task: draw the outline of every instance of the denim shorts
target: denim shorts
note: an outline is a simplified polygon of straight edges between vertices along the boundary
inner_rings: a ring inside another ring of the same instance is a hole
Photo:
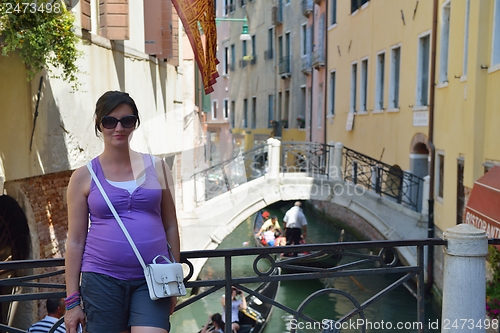
[[[170,324],[169,320],[171,303],[170,298],[163,298],[154,301],[150,299],[148,288],[145,279],[128,281],[118,279],[102,274],[87,272],[82,272],[81,291],[84,309],[86,316],[86,331],[90,333],[117,333],[125,331],[132,326],[141,326],[162,328],[170,332]]]

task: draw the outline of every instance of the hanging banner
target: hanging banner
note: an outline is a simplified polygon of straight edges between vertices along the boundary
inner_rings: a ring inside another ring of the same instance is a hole
[[[174,5],[181,20],[192,47],[197,64],[201,73],[206,95],[214,91],[213,87],[219,75],[217,71],[216,66],[219,62],[216,57],[217,45],[217,33],[215,19],[214,0],[171,0]],[[202,41],[201,32],[205,35]]]

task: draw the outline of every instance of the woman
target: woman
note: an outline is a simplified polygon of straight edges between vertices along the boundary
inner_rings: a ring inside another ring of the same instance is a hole
[[[152,302],[150,298],[142,267],[87,169],[84,165],[76,170],[71,177],[67,191],[68,213],[68,235],[66,247],[66,286],[67,290],[65,324],[68,333],[75,333],[79,324],[86,325],[86,331],[92,333],[118,333],[122,332],[141,333],[167,333],[170,329],[169,315],[173,312],[177,298],[163,298]],[[150,263],[157,254],[172,256],[177,262],[180,258],[180,243],[173,194],[166,185],[173,185],[171,174],[162,161],[131,150],[129,143],[133,132],[140,123],[138,110],[134,101],[126,92],[110,91],[100,97],[96,104],[95,115],[95,133],[104,140],[104,151],[92,161],[92,167],[146,263]],[[81,280],[81,298],[83,302],[85,314],[80,304],[80,276]],[[172,249],[169,254],[168,243]]]
[[[213,314],[215,315],[210,316],[207,322],[203,328],[202,329],[200,333],[224,333],[224,323],[222,320],[222,315],[218,313]],[[209,328],[210,323],[212,326],[212,328]]]
[[[242,291],[232,286],[231,305],[231,330],[233,333],[237,332],[240,328],[239,321],[239,315],[238,317],[239,310],[243,310],[247,308],[246,298],[244,297]],[[222,306],[225,314],[226,314],[225,299],[225,295],[223,295],[221,301]],[[225,315],[226,321],[227,319],[227,315]]]

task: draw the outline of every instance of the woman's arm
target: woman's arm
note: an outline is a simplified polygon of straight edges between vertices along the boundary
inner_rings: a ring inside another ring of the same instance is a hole
[[[171,253],[176,262],[180,262],[180,239],[174,199],[175,198],[173,178],[169,169],[161,159],[160,163],[156,163],[156,169],[162,188],[161,215],[165,231],[168,244],[169,244]],[[177,302],[177,297],[171,297],[171,309],[170,314],[174,313],[174,309]],[[158,172],[160,167],[160,173]]]
[[[68,233],[66,245],[65,266],[66,292],[68,296],[79,291],[80,278],[82,258],[86,240],[88,228],[88,205],[87,200],[90,189],[90,175],[85,166],[76,170],[71,177],[69,183],[67,191],[68,221]],[[65,319],[66,328],[68,333],[76,332],[77,327],[79,323],[85,324],[84,314],[81,306],[77,306],[66,312]]]
[[[247,304],[246,299],[243,294],[242,292],[241,297],[242,302],[239,307],[241,308],[239,309],[243,309],[243,310],[247,308]]]

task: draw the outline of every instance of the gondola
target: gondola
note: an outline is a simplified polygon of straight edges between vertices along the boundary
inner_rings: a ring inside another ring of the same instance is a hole
[[[262,333],[271,314],[273,306],[269,303],[262,300],[256,296],[252,295],[246,295],[247,308],[244,310],[240,310],[239,315],[239,319],[240,329],[237,333]],[[256,293],[273,300],[275,299],[279,291],[280,281],[273,281],[269,282],[265,282],[255,289]],[[278,267],[271,275],[279,275],[281,271]],[[211,324],[207,328],[212,329]]]
[[[303,253],[299,253],[297,257],[284,257],[278,254],[275,259],[279,261],[287,260],[291,266],[296,266],[296,269],[289,267],[283,268],[283,273],[293,273],[306,271],[302,268],[312,267],[319,268],[327,268],[336,267],[342,258],[341,254],[324,252],[320,254]],[[256,247],[265,247],[269,246],[262,241],[261,237],[258,237],[257,234],[264,222],[261,211],[258,211],[254,220],[254,240]],[[344,230],[342,230],[339,238],[339,242],[343,241]]]

